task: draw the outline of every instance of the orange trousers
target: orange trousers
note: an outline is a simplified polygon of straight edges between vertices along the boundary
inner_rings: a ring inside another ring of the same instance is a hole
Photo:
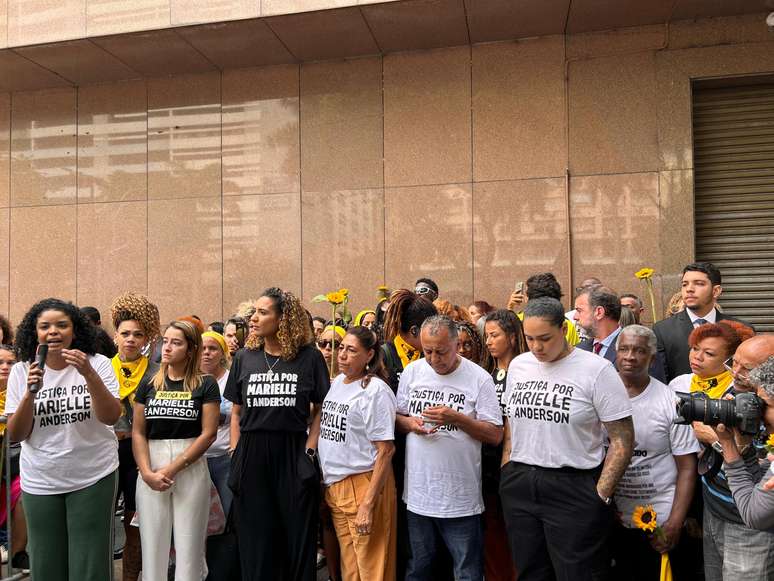
[[[350,476],[327,487],[325,497],[330,509],[341,552],[341,571],[343,581],[395,581],[396,575],[397,520],[396,515],[396,492],[393,474],[390,469],[385,484],[373,507],[371,532],[367,535],[358,534],[355,527],[355,522],[359,507],[365,496],[374,472],[368,472]]]

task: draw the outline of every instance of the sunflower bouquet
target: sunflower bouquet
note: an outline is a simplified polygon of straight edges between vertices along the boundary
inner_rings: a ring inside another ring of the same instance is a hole
[[[768,438],[764,444],[764,448],[768,454],[774,454],[774,433],[772,433]]]
[[[638,280],[644,281],[647,289],[651,305],[653,316],[653,323],[658,322],[658,314],[655,305],[655,299],[653,281],[653,276],[655,275],[655,271],[653,268],[645,267],[633,274]]]

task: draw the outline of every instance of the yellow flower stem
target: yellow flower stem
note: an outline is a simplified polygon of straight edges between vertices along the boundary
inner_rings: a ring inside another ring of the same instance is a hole
[[[330,379],[334,379],[334,369],[336,354],[336,338],[337,334],[336,329],[336,305],[332,303],[332,323],[333,327],[332,340],[332,350],[330,368],[329,373]]]
[[[646,283],[650,299],[653,316],[653,323],[655,324],[659,320],[655,305],[655,301],[653,285],[652,278],[646,279]]]

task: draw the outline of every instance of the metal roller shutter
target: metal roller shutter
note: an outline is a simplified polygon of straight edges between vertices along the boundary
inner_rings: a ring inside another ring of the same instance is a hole
[[[754,324],[759,332],[774,332],[774,82],[719,88],[695,86],[693,96],[693,117],[696,247],[696,260],[713,262],[722,270],[724,291],[720,299],[724,311]]]

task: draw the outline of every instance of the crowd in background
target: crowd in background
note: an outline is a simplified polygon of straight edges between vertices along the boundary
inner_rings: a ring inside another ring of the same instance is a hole
[[[649,327],[642,299],[632,294],[620,295],[593,276],[574,289],[571,312],[562,307],[563,291],[552,272],[537,273],[517,285],[500,310],[482,299],[467,306],[450,303],[433,280],[421,277],[412,287],[382,292],[377,305],[351,316],[343,309],[330,320],[312,315],[294,294],[273,287],[240,305],[229,319],[209,323],[187,313],[162,326],[156,306],[144,295],[129,292],[115,298],[109,312],[113,335],[103,329],[99,311],[51,297],[33,305],[15,328],[0,316],[0,401],[6,414],[12,476],[0,489],[0,522],[11,521],[13,533],[3,549],[3,559],[45,581],[104,581],[112,578],[114,514],[121,511],[126,541],[121,553],[123,581],[313,580],[324,564],[332,581],[433,580],[774,580],[774,479],[767,456],[774,442],[774,338],[723,312],[721,272],[710,263],[687,264],[664,319]]]

